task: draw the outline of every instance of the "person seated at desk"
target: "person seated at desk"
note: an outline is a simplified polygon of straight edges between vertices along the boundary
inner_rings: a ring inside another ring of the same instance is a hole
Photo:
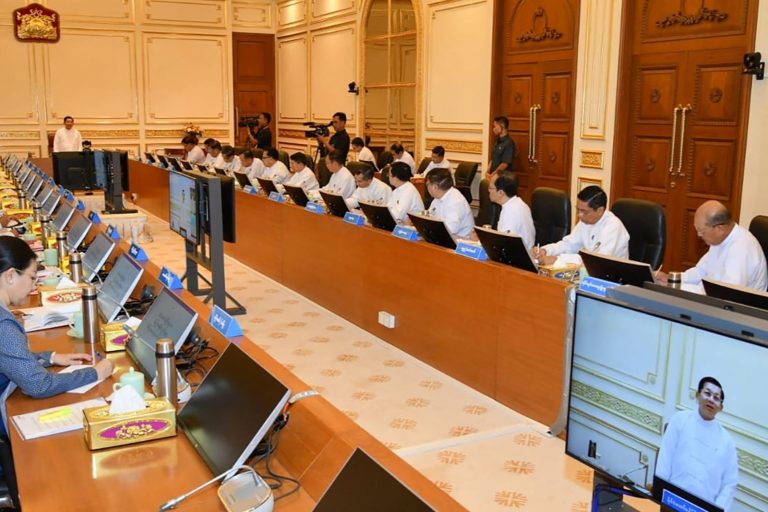
[[[581,259],[578,254],[579,250],[584,250],[618,258],[628,258],[628,252],[629,234],[620,220],[611,212],[607,208],[607,194],[598,186],[593,185],[584,188],[577,195],[576,209],[579,220],[571,233],[558,242],[549,244],[539,249],[535,247],[532,252],[533,257],[538,260],[540,264],[548,265],[559,263],[572,263],[581,264]]]
[[[355,169],[352,173],[357,187],[350,198],[346,199],[347,206],[351,209],[358,208],[360,202],[368,203],[376,205],[387,205],[389,201],[392,191],[390,187],[380,180],[374,177],[375,169],[370,166],[366,166],[362,169]]]
[[[0,237],[0,390],[2,414],[3,420],[0,424],[1,434],[7,438],[5,406],[5,400],[17,386],[27,395],[36,398],[44,398],[65,392],[110,376],[114,368],[113,363],[107,359],[100,360],[94,367],[81,369],[67,374],[50,372],[45,369],[53,365],[66,366],[91,362],[91,355],[81,353],[31,352],[24,328],[14,314],[8,310],[11,305],[23,305],[28,296],[35,288],[37,273],[37,257],[26,242],[16,237]]]
[[[474,230],[474,219],[469,204],[463,194],[454,187],[453,178],[449,169],[435,169],[426,177],[426,185],[428,193],[434,198],[428,211],[430,216],[443,221],[448,231],[454,237],[468,239]]]
[[[198,145],[198,140],[196,136],[188,134],[181,140],[184,150],[184,160],[185,160],[193,164],[204,163],[206,156],[202,149]]]
[[[356,187],[354,178],[350,172],[345,166],[344,157],[338,150],[331,150],[326,157],[326,164],[328,169],[332,174],[328,183],[319,190],[326,192],[339,195],[347,199],[352,195]]]
[[[351,147],[357,154],[357,161],[367,163],[371,165],[375,168],[377,168],[375,158],[372,152],[365,144],[364,140],[360,137],[354,137],[351,142]]]
[[[406,163],[410,167],[412,174],[416,174],[416,166],[415,162],[413,158],[404,148],[402,144],[396,144],[391,144],[390,150],[393,154],[394,162],[392,163],[400,161]]]
[[[222,146],[221,154],[224,164],[223,169],[228,176],[233,176],[235,172],[240,172],[241,165],[240,163],[240,159],[235,155],[235,151],[233,147],[229,145]]]
[[[224,165],[224,160],[221,154],[222,146],[220,142],[214,139],[209,146],[209,151],[204,162],[208,168],[216,168],[223,169]]]
[[[440,168],[450,169],[451,165],[449,160],[445,158],[445,151],[444,147],[440,146],[436,146],[432,149],[431,156],[431,161],[421,175],[422,177],[426,177],[433,169]]]
[[[251,150],[245,150],[240,156],[240,168],[239,172],[247,175],[249,181],[254,182],[258,177],[262,177],[264,172],[264,165],[261,159],[255,158],[255,156]]]
[[[390,197],[388,205],[391,214],[393,218],[398,224],[408,220],[407,213],[421,213],[424,209],[424,205],[423,200],[419,192],[410,180],[412,175],[409,165],[402,162],[395,162],[390,166],[389,180],[390,184],[395,187]]]
[[[290,169],[291,175],[284,184],[290,186],[301,187],[305,193],[319,188],[319,184],[313,172],[308,165],[308,158],[303,152],[295,152],[290,157]]]
[[[708,278],[727,283],[755,289],[764,292],[768,283],[766,259],[761,247],[754,235],[734,221],[729,210],[720,202],[711,200],[701,204],[694,214],[694,226],[699,237],[709,246],[709,250],[702,257],[695,266],[683,273],[682,283],[699,287],[703,278]],[[657,272],[657,279],[664,284],[667,280],[667,273]]]
[[[271,180],[276,184],[281,184],[288,179],[290,173],[284,163],[279,158],[279,153],[277,149],[273,147],[266,150],[263,156],[263,162],[265,166],[264,172],[262,178]]]
[[[491,182],[488,189],[491,201],[502,206],[497,227],[498,232],[509,233],[521,237],[528,252],[532,249],[535,242],[535,229],[530,208],[517,194],[519,183],[517,175],[510,171],[497,171],[491,175]]]

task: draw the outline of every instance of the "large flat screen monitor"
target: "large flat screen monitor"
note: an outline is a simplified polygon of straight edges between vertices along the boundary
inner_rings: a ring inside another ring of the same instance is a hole
[[[435,510],[422,500],[411,490],[361,449],[357,448],[313,509],[313,512],[329,512],[352,511],[379,512],[405,511],[410,512],[429,512]]]
[[[488,258],[494,261],[519,268],[530,272],[537,273],[538,269],[526,247],[521,237],[504,233],[491,229],[476,227],[475,231],[481,244],[485,250]]]
[[[442,220],[423,216],[418,214],[408,213],[409,218],[419,234],[426,242],[454,250],[456,247],[456,243]]]
[[[136,335],[131,337],[128,342],[127,351],[145,374],[150,380],[154,379],[156,372],[155,344],[158,339],[169,338],[174,342],[175,352],[179,351],[197,320],[197,313],[174,293],[164,287],[153,302],[136,331]]]
[[[74,216],[75,219],[67,235],[67,245],[70,251],[77,251],[82,243],[92,224],[92,222],[86,217],[79,213]]]
[[[90,282],[101,269],[113,250],[116,244],[113,240],[104,233],[100,233],[94,237],[82,258],[83,278],[86,282]]]
[[[109,274],[100,289],[97,297],[97,301],[102,318],[107,323],[112,322],[119,314],[130,295],[138,283],[140,278],[143,273],[143,268],[126,253],[117,258]]]
[[[290,390],[237,346],[230,343],[177,417],[178,424],[214,474],[219,474],[244,463],[259,443],[267,434],[291,395]]]
[[[744,287],[726,283],[720,281],[704,278],[702,282],[706,295],[720,299],[745,305],[764,310],[768,310],[768,294],[754,289]]]
[[[70,190],[85,189],[92,189],[95,187],[94,178],[94,152],[90,151],[79,151],[77,152],[57,152],[53,153],[52,157],[54,180],[65,188]]]
[[[609,480],[669,506],[674,510],[768,510],[768,480],[754,474],[752,461],[768,459],[768,410],[765,406],[764,389],[768,388],[768,346],[763,338],[768,332],[768,322],[634,287],[621,287],[631,292],[625,300],[577,294],[573,339],[566,453],[596,470]],[[681,306],[690,310],[678,315]]]
[[[580,250],[579,254],[586,269],[589,276],[621,284],[627,284],[642,287],[644,282],[655,282],[655,273],[649,264],[626,259],[617,258],[584,250]]]
[[[169,176],[169,221],[170,229],[192,243],[197,245],[199,238],[198,215],[198,190],[196,178],[180,172],[170,171]]]

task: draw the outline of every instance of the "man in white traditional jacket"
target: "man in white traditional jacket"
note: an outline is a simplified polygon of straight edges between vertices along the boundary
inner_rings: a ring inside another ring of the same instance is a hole
[[[360,202],[384,206],[388,204],[392,191],[389,185],[374,177],[375,169],[369,165],[362,168],[355,168],[352,172],[357,187],[351,196],[346,200],[347,206],[351,209],[358,208]]]
[[[74,128],[74,120],[72,116],[64,116],[64,126],[58,129],[55,134],[53,144],[53,152],[80,151],[82,150],[82,138],[80,132]]]

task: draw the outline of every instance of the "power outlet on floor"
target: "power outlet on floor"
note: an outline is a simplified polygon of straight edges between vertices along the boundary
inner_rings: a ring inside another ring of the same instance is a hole
[[[395,328],[395,316],[392,314],[385,311],[378,311],[378,320],[379,324],[391,329]]]

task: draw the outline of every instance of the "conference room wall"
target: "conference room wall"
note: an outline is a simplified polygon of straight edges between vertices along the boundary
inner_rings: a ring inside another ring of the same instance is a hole
[[[126,149],[132,153],[178,145],[184,125],[190,122],[204,129],[204,135],[230,142],[233,138],[231,33],[236,32],[273,32],[274,4],[267,0],[150,0],[139,2],[128,0],[44,0],[39,2],[59,12],[61,23],[61,40],[54,44],[18,42],[13,36],[12,11],[19,7],[18,1],[0,0],[0,44],[4,51],[4,65],[14,70],[13,79],[0,82],[0,152],[11,151],[43,156],[48,152],[48,136],[61,126],[65,115],[73,115],[84,138],[93,140],[96,146]]]

